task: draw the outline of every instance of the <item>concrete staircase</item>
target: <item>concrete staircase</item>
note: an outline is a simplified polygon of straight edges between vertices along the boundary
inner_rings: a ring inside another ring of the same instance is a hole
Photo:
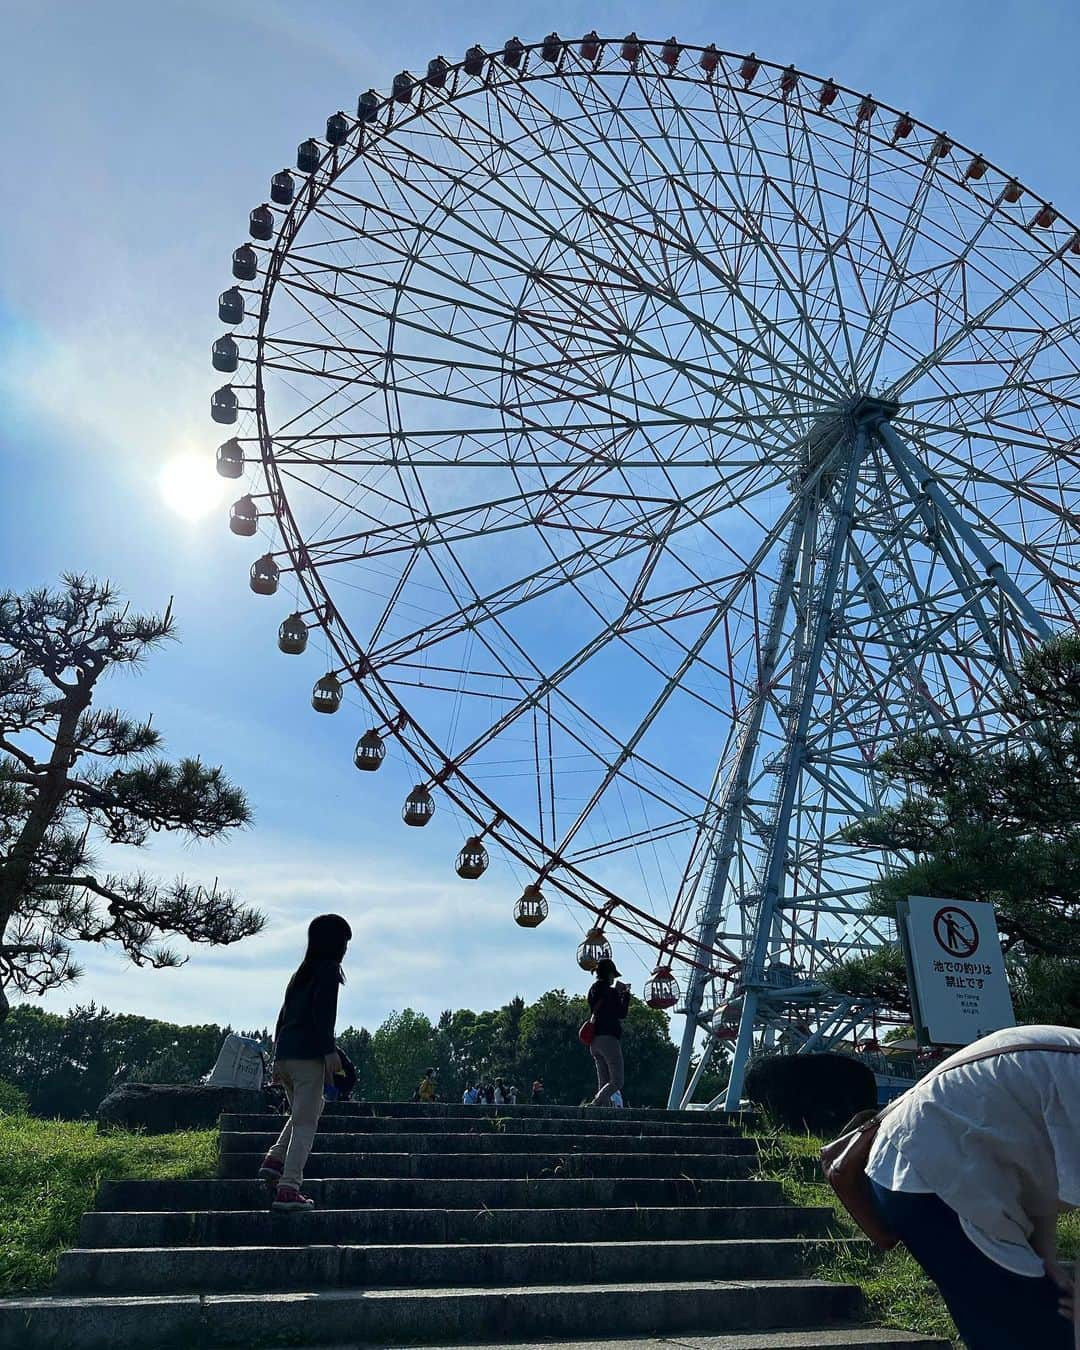
[[[779,1184],[752,1180],[757,1149],[736,1118],[716,1114],[550,1107],[489,1107],[339,1104],[325,1112],[304,1186],[319,1207],[311,1214],[272,1214],[266,1189],[251,1178],[282,1122],[271,1115],[222,1117],[220,1179],[176,1181],[106,1181],[81,1226],[79,1247],[63,1255],[52,1295],[0,1301],[0,1350],[103,1350],[283,1346],[390,1346],[593,1341],[630,1350],[677,1340],[680,1350],[890,1350],[943,1348],[946,1343],[865,1326],[858,1289],[807,1277],[817,1259],[835,1249],[827,1210],[786,1205]]]

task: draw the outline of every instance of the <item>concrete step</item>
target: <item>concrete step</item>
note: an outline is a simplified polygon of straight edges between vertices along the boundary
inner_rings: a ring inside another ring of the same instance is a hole
[[[113,1249],[80,1248],[61,1254],[56,1287],[58,1291],[115,1294],[342,1288],[375,1286],[393,1288],[594,1283],[796,1278],[853,1243],[845,1239],[800,1239],[777,1239],[525,1244],[315,1245],[300,1249],[286,1246],[178,1247]]]
[[[623,1112],[611,1111],[601,1117],[569,1121],[563,1118],[523,1117],[494,1118],[477,1114],[471,1117],[418,1117],[414,1118],[364,1117],[326,1110],[320,1119],[320,1132],[345,1132],[435,1134],[553,1134],[580,1138],[594,1134],[629,1136],[645,1139],[676,1137],[683,1138],[727,1138],[739,1136],[740,1132],[732,1123],[712,1124],[708,1121],[628,1120]],[[285,1117],[269,1113],[253,1114],[224,1113],[220,1122],[221,1129],[227,1131],[258,1131],[279,1133]]]
[[[366,1153],[463,1154],[578,1152],[660,1155],[758,1154],[758,1140],[737,1135],[648,1137],[625,1134],[618,1135],[562,1133],[394,1133],[360,1133],[319,1129],[313,1150]],[[219,1136],[221,1153],[264,1153],[278,1137],[283,1121],[273,1117],[255,1117],[273,1121],[277,1129],[223,1129]]]
[[[950,1342],[913,1333],[860,1325],[810,1328],[798,1331],[740,1332],[716,1335],[684,1333],[673,1339],[650,1338],[636,1339],[617,1338],[600,1341],[545,1341],[541,1350],[952,1350]],[[519,1343],[495,1345],[487,1343],[482,1346],[429,1347],[428,1350],[540,1350],[536,1345]],[[322,1350],[352,1350],[352,1346],[340,1345]],[[395,1350],[389,1346],[377,1350]],[[207,1350],[221,1350],[218,1346]]]
[[[295,1248],[311,1244],[608,1243],[616,1233],[622,1241],[823,1237],[833,1232],[832,1209],[786,1205],[661,1207],[585,1207],[470,1211],[435,1208],[381,1209],[327,1209],[295,1214],[274,1214],[263,1200],[257,1209],[89,1212],[80,1220],[80,1247],[288,1246]]]
[[[597,1178],[476,1179],[330,1178],[305,1181],[305,1191],[321,1209],[434,1207],[472,1210],[528,1207],[617,1206],[775,1205],[784,1202],[781,1184],[769,1181],[670,1178]],[[104,1181],[99,1189],[98,1208],[111,1211],[256,1209],[269,1204],[267,1188],[255,1179],[182,1179]]]
[[[729,1179],[749,1177],[758,1165],[756,1157],[748,1154],[672,1154],[666,1155],[603,1153],[408,1154],[404,1153],[314,1152],[304,1168],[306,1178],[402,1178],[469,1179],[566,1177],[575,1178],[666,1178]],[[221,1154],[218,1175],[225,1178],[254,1178],[265,1155],[261,1152]]]
[[[203,1346],[424,1344],[502,1339],[527,1327],[536,1341],[573,1336],[582,1326],[618,1328],[621,1335],[667,1335],[724,1328],[730,1331],[758,1331],[853,1322],[862,1312],[862,1298],[855,1287],[811,1280],[780,1280],[757,1283],[738,1282],[566,1285],[464,1289],[400,1290],[375,1288],[294,1292],[167,1295],[133,1297],[61,1295],[0,1302],[0,1346],[39,1350],[112,1350],[134,1346],[166,1350]]]
[[[325,1111],[332,1115],[402,1119],[492,1118],[541,1120],[546,1119],[572,1122],[574,1126],[584,1120],[602,1120],[614,1118],[655,1123],[697,1123],[709,1128],[715,1125],[742,1127],[757,1121],[757,1114],[744,1112],[681,1110],[671,1111],[655,1108],[605,1108],[555,1105],[533,1106],[526,1104],[498,1106],[467,1106],[461,1103],[350,1102],[327,1103]]]

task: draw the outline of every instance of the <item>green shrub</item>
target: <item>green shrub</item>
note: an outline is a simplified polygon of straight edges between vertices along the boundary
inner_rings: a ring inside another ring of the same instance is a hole
[[[859,1111],[876,1108],[877,1102],[876,1082],[872,1071],[859,1061],[837,1054],[809,1054],[763,1058],[752,1063],[745,1080],[745,1096],[763,1108],[782,1129],[796,1133],[807,1130],[816,1135],[836,1132]]]
[[[28,1105],[28,1095],[12,1083],[0,1080],[0,1115],[25,1115]]]

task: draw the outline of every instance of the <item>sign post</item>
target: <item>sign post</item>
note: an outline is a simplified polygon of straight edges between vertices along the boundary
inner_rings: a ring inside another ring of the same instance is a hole
[[[952,901],[912,895],[898,907],[898,919],[911,989],[913,1015],[919,1044],[966,1045],[994,1031],[1015,1025],[1012,1001],[992,905],[982,902]]]

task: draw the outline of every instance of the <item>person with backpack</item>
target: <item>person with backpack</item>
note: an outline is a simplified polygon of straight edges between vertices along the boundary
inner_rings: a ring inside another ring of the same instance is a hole
[[[1035,1024],[1001,1029],[952,1056],[879,1116],[865,1169],[876,1209],[891,1241],[900,1240],[940,1290],[967,1350],[1072,1350],[1080,1335],[1069,1322],[1076,1317],[1074,1281],[1060,1264],[1056,1247],[1057,1214],[1080,1206],[1080,1029]]]
[[[285,1090],[290,1113],[282,1132],[265,1157],[257,1175],[275,1186],[274,1211],[310,1211],[315,1203],[302,1194],[303,1170],[313,1145],[324,1102],[324,1089],[344,1067],[334,1041],[339,986],[345,982],[341,967],[352,933],[347,921],[337,914],[316,916],[309,925],[306,954],[288,983],[276,1026],[274,1044],[274,1078]]]
[[[624,1063],[621,1043],[623,1022],[629,1010],[630,992],[627,984],[614,982],[621,976],[612,959],[606,958],[598,962],[595,972],[596,978],[588,993],[588,1003],[595,1032],[589,1048],[596,1067],[598,1082],[598,1092],[588,1105],[610,1107],[612,1095],[623,1087],[624,1079]]]

